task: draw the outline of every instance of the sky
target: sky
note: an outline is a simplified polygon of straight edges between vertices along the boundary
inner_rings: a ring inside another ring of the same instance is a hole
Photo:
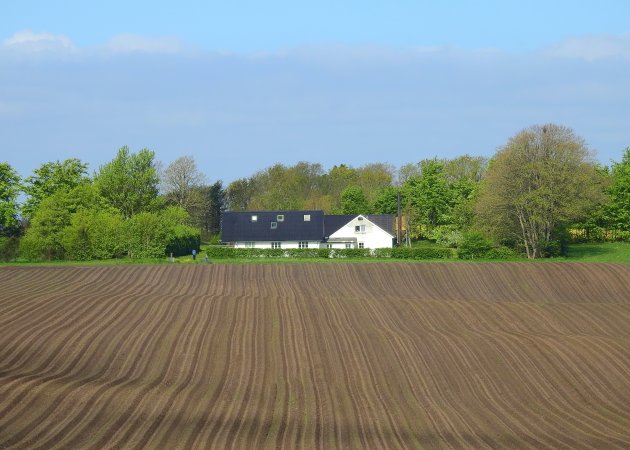
[[[434,157],[447,158],[467,154],[491,157],[511,136],[532,125],[552,122],[572,128],[585,141],[602,164],[619,161],[630,140],[630,1],[499,1],[272,1],[117,1],[100,2],[23,0],[4,3],[0,9],[0,160],[8,162],[24,177],[45,162],[75,157],[89,163],[91,171],[114,158],[117,150],[126,144],[133,152],[149,147],[165,165],[180,156],[191,155],[210,182],[222,179],[226,184],[276,163],[319,162],[326,168],[342,163],[354,166],[383,161],[397,166]]]

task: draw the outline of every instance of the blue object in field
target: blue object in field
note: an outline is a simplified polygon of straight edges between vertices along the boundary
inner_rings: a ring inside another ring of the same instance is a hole
[[[196,255],[196,250],[194,249],[193,248],[192,253],[193,256]]]

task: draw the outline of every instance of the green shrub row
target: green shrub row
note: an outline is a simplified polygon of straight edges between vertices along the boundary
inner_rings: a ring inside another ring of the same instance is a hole
[[[133,259],[160,258],[166,255],[180,256],[190,254],[193,249],[198,250],[200,243],[200,234],[197,229],[182,224],[187,218],[187,214],[183,209],[172,207],[157,213],[143,212],[126,219],[114,210],[81,209],[73,214],[68,214],[65,221],[60,221],[53,233],[50,226],[42,226],[39,215],[21,241],[19,248],[19,256],[31,261],[52,260],[97,260],[127,257]]]
[[[207,247],[207,254],[209,258],[222,259],[226,259],[239,258],[243,259],[256,258],[336,258],[383,258],[406,259],[446,259],[454,257],[453,250],[446,248],[424,248],[404,247],[371,249],[329,249],[325,248],[309,249],[273,249],[239,248],[219,246]]]

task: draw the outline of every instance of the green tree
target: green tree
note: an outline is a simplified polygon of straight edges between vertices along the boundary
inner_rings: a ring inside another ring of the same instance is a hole
[[[34,171],[33,175],[26,178],[23,190],[27,197],[22,211],[24,216],[29,219],[31,218],[43,200],[61,190],[70,190],[86,180],[87,178],[87,164],[83,163],[78,159],[74,158],[60,162],[58,161],[46,163]]]
[[[608,213],[612,226],[619,230],[626,231],[630,231],[630,147],[627,147],[620,162],[613,164],[611,171],[612,175],[612,183],[608,190],[610,201]]]
[[[483,179],[487,170],[488,162],[487,158],[483,157],[475,157],[468,155],[465,155],[448,160],[444,160],[444,173],[451,192],[450,194],[452,205],[449,221],[451,224],[460,230],[465,230],[472,226],[474,218],[474,205],[479,191],[480,183]]]
[[[522,131],[510,139],[506,145],[497,152],[490,165],[480,193],[477,209],[480,224],[498,240],[512,240],[521,244],[529,258],[537,258],[545,255],[547,249],[565,226],[584,217],[587,211],[602,200],[601,183],[595,166],[591,161],[589,152],[582,138],[578,137],[571,129],[553,124],[534,126]]]
[[[328,195],[332,201],[331,206],[331,210],[327,212],[337,213],[341,212],[342,208],[341,203],[341,194],[346,188],[352,185],[357,185],[357,181],[358,175],[356,169],[344,164],[340,164],[332,167],[324,177],[323,191]]]
[[[240,178],[230,183],[226,190],[226,199],[227,209],[231,211],[242,211],[249,210],[252,197],[253,197],[257,189],[255,181],[249,178]]]
[[[341,194],[341,210],[342,214],[369,214],[369,205],[366,197],[362,189],[357,186],[348,186]]]
[[[27,230],[21,244],[21,251],[27,259],[36,260],[44,260],[63,259],[66,255],[64,244],[64,232],[72,223],[73,215],[82,210],[111,210],[106,200],[102,198],[91,183],[84,182],[69,191],[59,190],[52,195],[42,200],[31,220],[30,226]]]
[[[156,210],[160,205],[158,194],[159,179],[154,158],[154,152],[147,149],[142,149],[137,154],[130,153],[128,147],[124,146],[118,152],[114,160],[100,167],[94,178],[94,182],[101,195],[108,200],[110,204],[120,211],[124,217],[130,217],[137,213]]]
[[[196,194],[201,200],[199,207],[190,211],[191,219],[195,226],[201,230],[205,238],[211,235],[219,234],[222,215],[226,207],[226,193],[220,180],[209,186],[203,186],[196,188]]]
[[[249,179],[249,183],[256,187],[253,191],[248,203],[248,209],[272,210],[277,209],[303,209],[308,205],[320,202],[322,189],[323,171],[321,165],[305,162],[299,162],[293,166],[286,166],[282,164],[276,164],[266,169],[259,171]]]
[[[198,208],[201,199],[198,193],[198,188],[202,186],[205,180],[204,176],[198,169],[195,160],[190,156],[184,156],[178,158],[168,165],[161,175],[162,188],[164,193],[169,201],[176,206],[182,207],[190,213],[193,208]]]
[[[394,186],[386,186],[377,193],[372,209],[375,214],[397,214],[398,210],[398,199],[399,189]],[[403,199],[401,199],[401,204],[403,203]]]
[[[356,185],[362,188],[369,204],[373,204],[381,191],[387,187],[391,187],[393,182],[395,169],[392,165],[381,163],[369,163],[371,164],[366,164],[356,169],[357,176],[356,181]]]
[[[20,178],[16,171],[7,163],[0,163],[0,235],[14,234],[18,226],[18,213],[19,207],[17,200],[20,190]]]
[[[412,176],[406,180],[402,187],[404,198],[405,211],[411,228],[415,230],[411,233],[416,236],[424,235],[428,236],[432,228],[442,224],[448,223],[451,206],[451,193],[445,176],[443,163],[435,159],[425,160],[420,163],[421,171],[420,176]]]

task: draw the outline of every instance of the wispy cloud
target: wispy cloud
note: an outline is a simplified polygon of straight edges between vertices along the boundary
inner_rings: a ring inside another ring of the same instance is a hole
[[[30,58],[38,56],[52,57],[59,56],[65,56],[69,54],[86,57],[97,55],[108,54],[142,53],[149,54],[176,54],[190,51],[191,47],[186,45],[180,38],[172,36],[144,36],[132,34],[122,34],[114,36],[104,44],[93,47],[78,47],[68,36],[46,32],[35,32],[31,30],[23,30],[16,33],[10,37],[3,40],[0,46],[0,50],[8,51],[14,55],[23,55]]]
[[[626,33],[619,35],[596,35],[572,38],[550,47],[544,52],[549,56],[553,57],[582,59],[588,61],[593,61],[609,59],[630,59],[630,33]]]
[[[23,30],[16,33],[3,41],[3,48],[24,52],[33,52],[68,51],[76,50],[76,47],[70,38],[64,35],[58,35],[46,32],[35,32],[31,30]]]
[[[188,49],[180,38],[169,36],[161,36],[153,37],[130,34],[120,34],[112,38],[105,44],[104,48],[112,52],[119,53],[130,53],[134,52],[149,53],[179,53]]]

